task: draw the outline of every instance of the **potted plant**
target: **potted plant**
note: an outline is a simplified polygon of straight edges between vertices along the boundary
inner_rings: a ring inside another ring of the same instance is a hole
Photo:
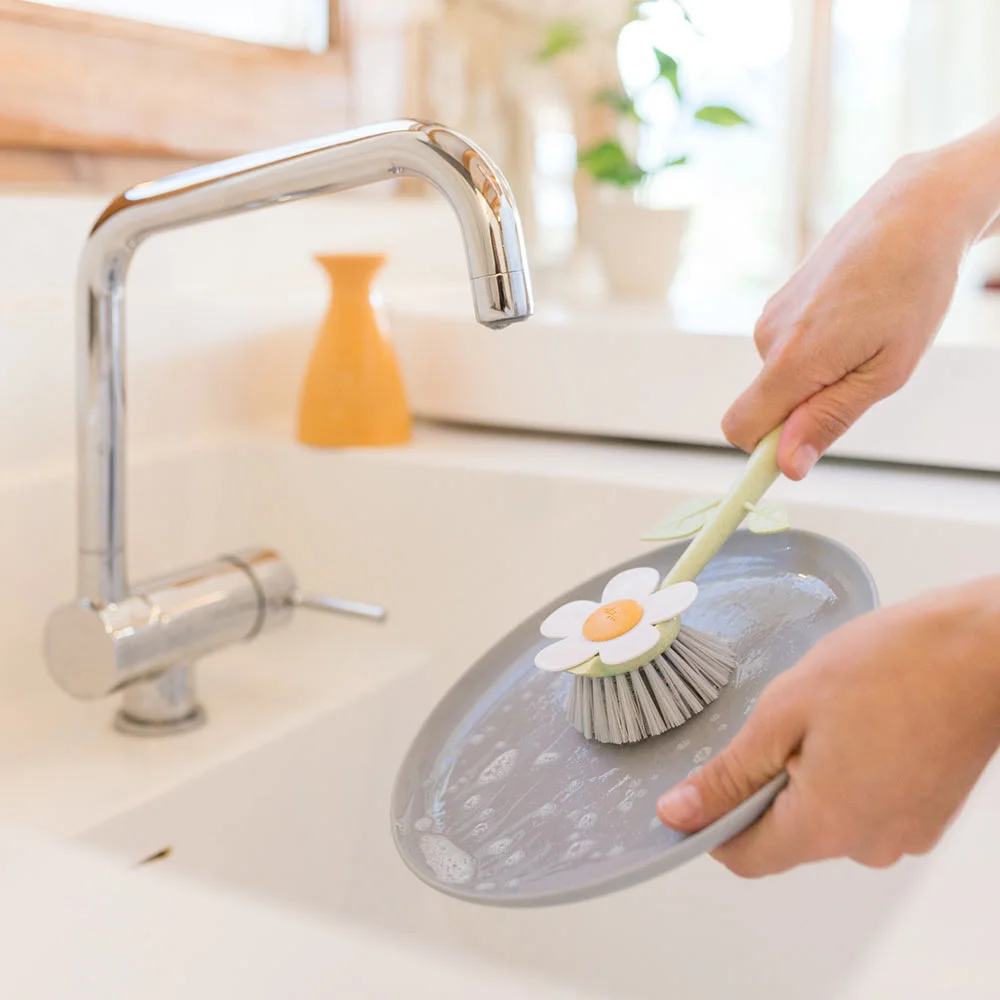
[[[636,91],[627,92],[616,67],[614,84],[591,91],[587,99],[594,113],[588,114],[586,126],[578,131],[578,167],[592,191],[578,189],[582,238],[594,248],[601,262],[611,296],[619,300],[665,300],[680,260],[681,245],[690,220],[690,208],[653,208],[644,203],[642,193],[652,178],[688,163],[688,154],[680,152],[656,163],[641,162],[639,149],[642,130],[663,127],[645,118],[639,109],[644,106],[643,96],[651,87],[669,85],[676,100],[678,112],[673,127],[695,123],[724,128],[750,124],[742,114],[723,104],[692,104],[682,84],[678,61],[662,49],[654,47],[657,75]],[[591,42],[585,26],[578,22],[552,23],[538,58],[546,61],[572,57]],[[605,41],[616,54],[617,37],[628,23],[643,18],[644,3],[632,4],[629,16],[610,39],[605,32]],[[690,19],[680,0],[673,0],[689,23]]]

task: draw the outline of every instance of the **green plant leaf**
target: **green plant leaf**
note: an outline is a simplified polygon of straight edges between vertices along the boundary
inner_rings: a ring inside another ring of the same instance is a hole
[[[685,3],[681,2],[681,0],[674,0],[674,4],[680,11],[685,21],[693,27],[694,23]]]
[[[755,504],[748,503],[744,505],[749,513],[746,523],[749,530],[756,534],[773,534],[788,530],[790,526],[787,510],[779,504],[773,503],[765,503]]]
[[[676,60],[668,54],[658,48],[654,47],[654,51],[659,67],[659,77],[668,81],[671,85],[679,101],[683,99],[678,77],[678,72],[679,68]]]
[[[698,498],[680,505],[642,537],[645,541],[668,541],[689,537],[701,529],[721,502],[718,498]]]
[[[665,169],[676,166],[684,165],[688,162],[688,158],[686,155],[682,155],[666,161],[661,165],[659,169]]]
[[[734,110],[726,106],[707,105],[698,109],[694,115],[695,119],[711,124],[724,127],[730,127],[743,124],[750,124],[749,120]]]
[[[618,141],[607,140],[580,153],[578,157],[579,166],[590,174],[595,180],[615,184],[621,187],[637,186],[646,176],[646,172],[630,158]]]
[[[549,25],[544,43],[536,55],[537,60],[541,62],[549,62],[561,55],[575,50],[584,42],[585,32],[583,24],[577,21],[558,21]]]
[[[623,116],[640,121],[640,117],[636,111],[633,100],[628,95],[621,91],[611,90],[602,90],[595,95],[593,100],[595,104],[608,106]]]

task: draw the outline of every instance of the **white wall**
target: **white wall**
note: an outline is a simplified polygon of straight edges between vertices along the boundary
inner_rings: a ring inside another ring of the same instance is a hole
[[[133,455],[175,446],[193,438],[284,421],[291,435],[298,389],[314,333],[325,309],[326,282],[311,258],[314,253],[377,249],[391,255],[384,285],[389,300],[400,298],[412,285],[454,280],[457,295],[469,295],[464,279],[465,257],[457,224],[440,196],[417,200],[342,195],[279,207],[154,237],[137,252],[128,283],[129,434]],[[74,428],[74,287],[76,262],[88,229],[107,199],[102,197],[0,196],[0,486],[72,468]]]

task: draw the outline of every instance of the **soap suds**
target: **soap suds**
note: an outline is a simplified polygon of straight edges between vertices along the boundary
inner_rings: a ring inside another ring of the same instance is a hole
[[[453,885],[465,884],[473,878],[476,872],[476,865],[474,859],[443,836],[434,834],[426,834],[420,838],[419,845],[428,866],[439,881]]]
[[[506,778],[512,771],[516,763],[518,753],[516,749],[510,749],[502,753],[480,773],[479,780],[480,784],[488,784]]]

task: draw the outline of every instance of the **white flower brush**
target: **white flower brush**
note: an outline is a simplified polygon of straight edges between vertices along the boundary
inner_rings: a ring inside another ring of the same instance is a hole
[[[744,473],[722,501],[697,501],[684,506],[646,536],[647,540],[665,541],[698,533],[661,583],[656,569],[638,568],[624,571],[607,583],[600,603],[576,600],[555,610],[541,625],[542,635],[561,640],[540,650],[534,664],[544,671],[567,671],[574,676],[566,704],[568,721],[587,738],[614,744],[634,743],[677,727],[712,703],[737,670],[736,658],[723,641],[681,624],[680,616],[698,596],[695,578],[749,515],[749,528],[763,534],[787,529],[787,518],[776,508],[757,505],[778,476],[777,449],[781,425],[762,439],[748,460]]]

